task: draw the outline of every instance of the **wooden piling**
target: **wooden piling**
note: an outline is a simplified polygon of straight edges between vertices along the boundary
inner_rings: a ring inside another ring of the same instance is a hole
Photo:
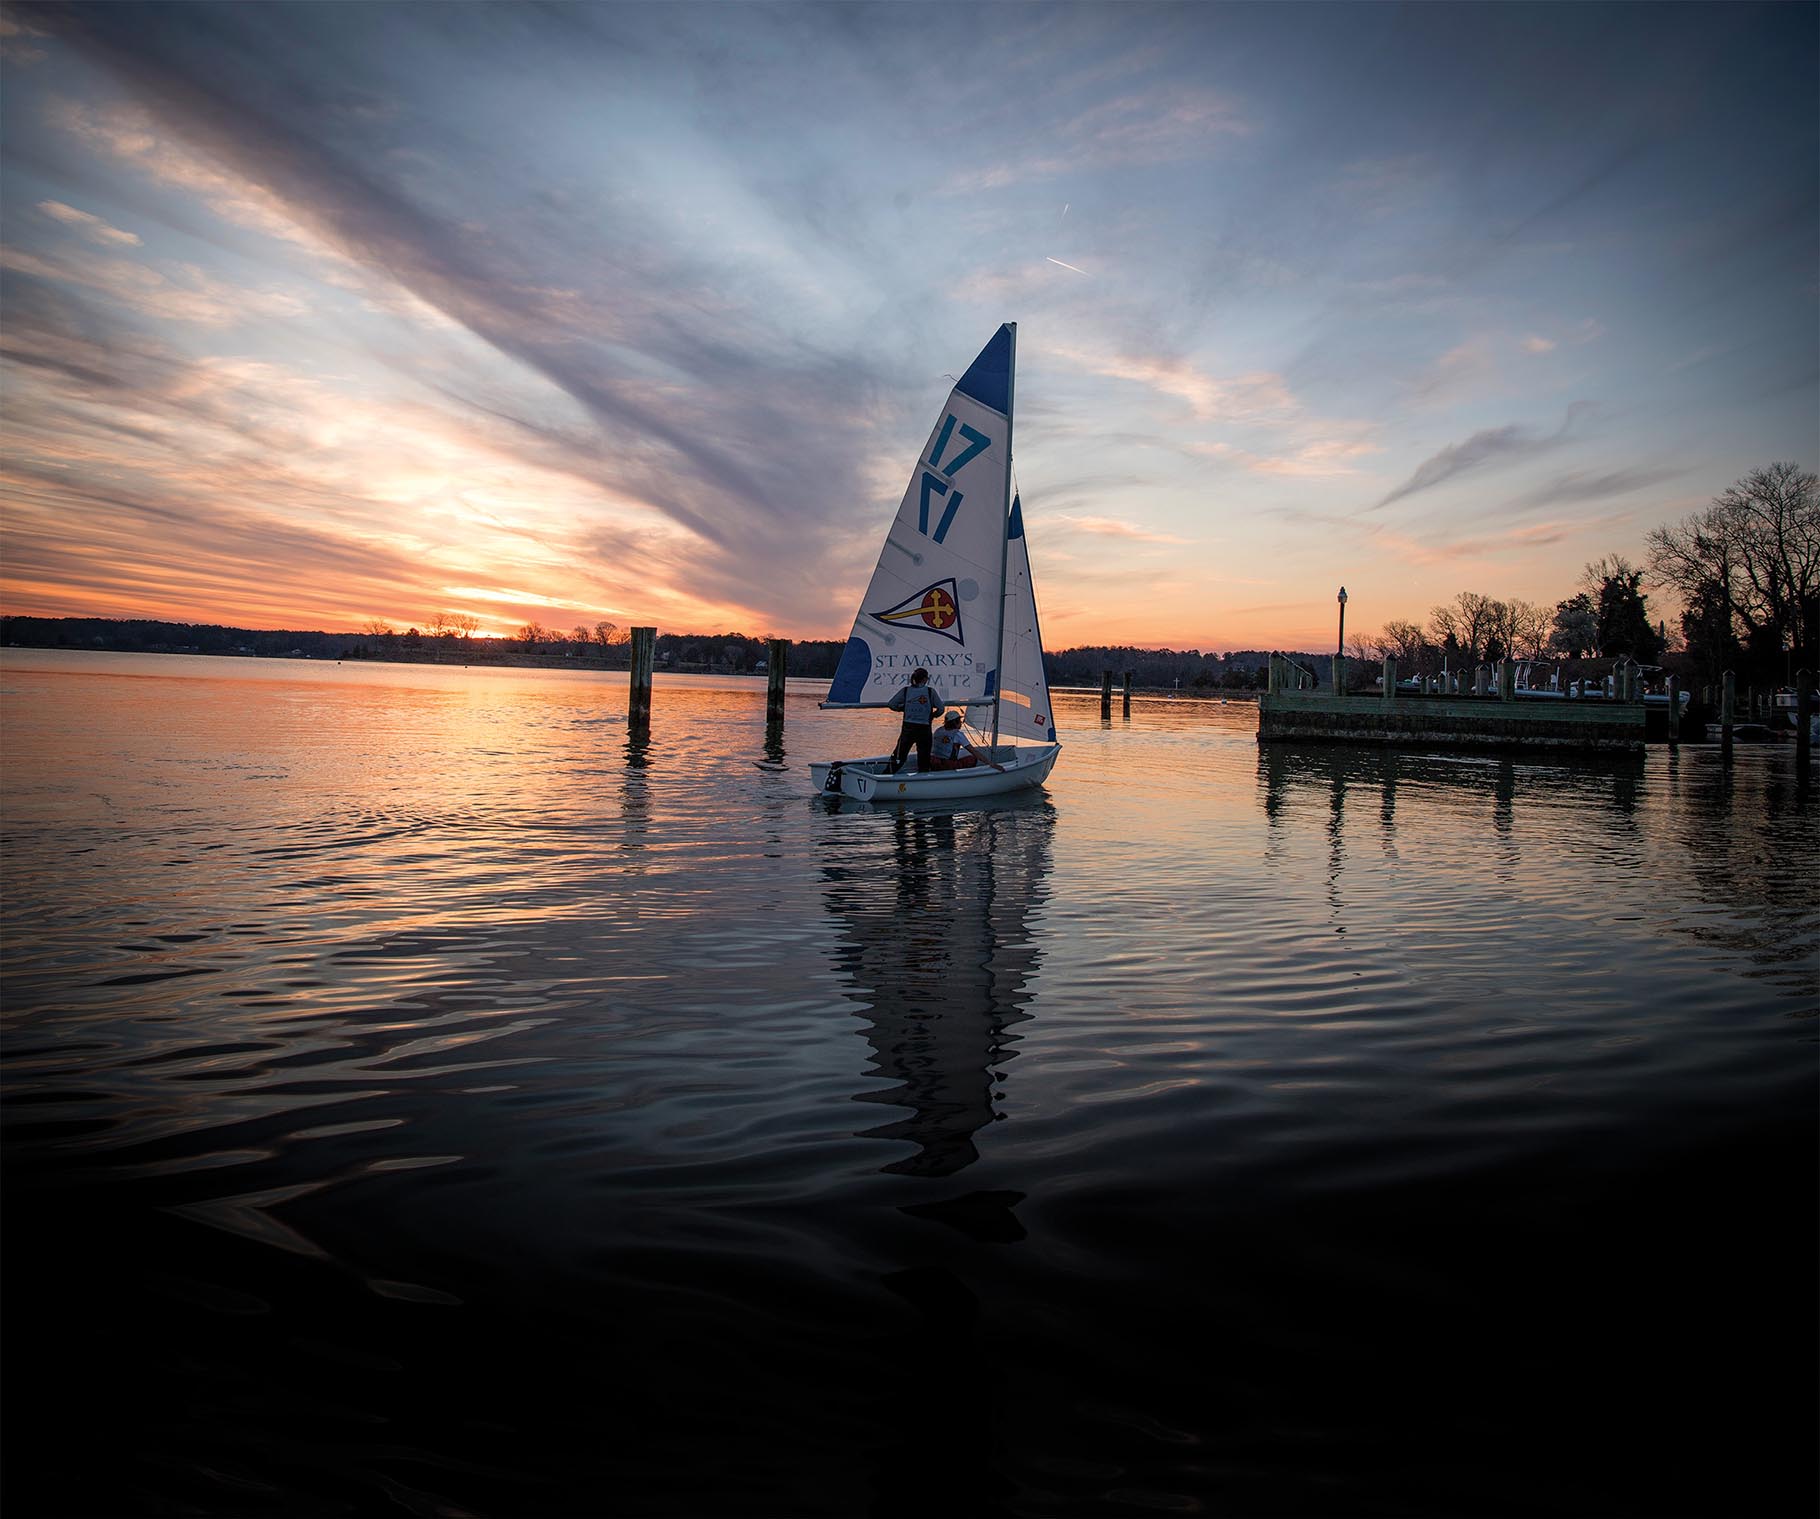
[[[1345,658],[1342,654],[1336,654],[1333,659],[1332,666],[1332,676],[1335,694],[1343,695],[1346,689]]]
[[[1473,681],[1473,694],[1478,697],[1483,697],[1488,694],[1489,680],[1489,667],[1483,664],[1475,666]]]
[[[1516,662],[1506,657],[1500,661],[1498,667],[1498,695],[1500,701],[1511,702],[1515,700]]]
[[[766,711],[768,723],[781,722],[783,715],[787,673],[788,641],[780,638],[768,639],[767,694]]]
[[[1669,709],[1668,732],[1668,741],[1671,748],[1678,745],[1681,709],[1680,705],[1678,677],[1672,674],[1667,677],[1666,686]]]
[[[628,709],[628,724],[632,727],[649,729],[655,638],[655,627],[633,627],[631,631],[631,667]]]
[[[1736,685],[1734,671],[1723,672],[1721,702],[1721,734],[1723,750],[1729,755],[1733,741],[1733,730],[1735,711]]]
[[[1112,693],[1112,683],[1113,675],[1111,670],[1102,670],[1101,713],[1102,720],[1110,721],[1111,715]]]
[[[1796,746],[1796,763],[1798,772],[1805,772],[1810,762],[1811,737],[1810,730],[1815,710],[1814,699],[1814,675],[1806,669],[1796,672],[1796,723],[1797,727]]]
[[[1134,673],[1128,669],[1123,675],[1123,717],[1128,720],[1131,715],[1131,709]]]
[[[1397,692],[1398,668],[1395,656],[1386,654],[1383,659],[1382,690],[1383,700],[1390,701],[1395,699]]]

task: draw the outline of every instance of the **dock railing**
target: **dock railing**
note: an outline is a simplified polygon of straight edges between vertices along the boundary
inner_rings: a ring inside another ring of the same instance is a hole
[[[1267,689],[1268,694],[1285,694],[1299,692],[1313,693],[1318,688],[1318,681],[1313,671],[1287,655],[1272,652],[1268,668]]]

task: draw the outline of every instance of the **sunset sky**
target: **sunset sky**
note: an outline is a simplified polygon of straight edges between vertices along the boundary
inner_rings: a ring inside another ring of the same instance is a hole
[[[1820,33],[1815,6],[566,6],[118,4],[2,11],[4,516],[0,605],[7,613],[138,615],[272,627],[422,626],[438,611],[474,613],[487,631],[610,620],[687,631],[844,638],[888,521],[948,387],[1003,320],[1019,323],[1017,464],[1048,643],[1326,648],[1342,581],[1352,628],[1415,616],[1461,588],[1554,603],[1597,554],[1642,556],[1643,534],[1773,459],[1820,466]]]

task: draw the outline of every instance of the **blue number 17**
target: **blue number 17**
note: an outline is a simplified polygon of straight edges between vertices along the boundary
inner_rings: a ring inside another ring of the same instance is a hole
[[[921,476],[918,532],[929,537],[929,518],[932,492],[948,499],[932,537],[937,544],[942,542],[964,497],[961,491],[950,492],[949,484],[925,469]]]

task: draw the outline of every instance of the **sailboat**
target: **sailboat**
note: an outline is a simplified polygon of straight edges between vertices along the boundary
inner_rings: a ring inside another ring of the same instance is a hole
[[[1042,785],[1060,754],[1046,677],[1021,503],[1012,483],[1012,443],[1016,326],[1004,323],[951,390],[911,474],[822,708],[842,710],[884,708],[920,667],[948,708],[959,708],[980,762],[973,769],[920,771],[914,753],[896,769],[889,754],[811,763],[811,779],[818,791],[870,802],[946,801],[993,795]]]

